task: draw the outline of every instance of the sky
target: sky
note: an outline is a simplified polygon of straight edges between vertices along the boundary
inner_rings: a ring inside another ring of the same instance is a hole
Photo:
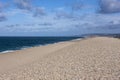
[[[85,34],[100,33],[120,33],[120,0],[0,0],[0,36],[72,36]]]

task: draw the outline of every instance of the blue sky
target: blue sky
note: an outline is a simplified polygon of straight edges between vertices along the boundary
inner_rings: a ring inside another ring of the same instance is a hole
[[[70,36],[83,34],[94,33],[120,33],[120,0],[0,0],[0,36]]]

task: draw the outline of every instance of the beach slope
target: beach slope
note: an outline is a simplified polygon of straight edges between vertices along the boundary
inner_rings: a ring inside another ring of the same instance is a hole
[[[86,38],[88,39],[69,41],[60,43],[52,44],[44,46],[31,48],[10,53],[4,54],[0,54],[0,80],[120,80],[120,40],[115,38],[101,37],[96,37],[92,38]]]

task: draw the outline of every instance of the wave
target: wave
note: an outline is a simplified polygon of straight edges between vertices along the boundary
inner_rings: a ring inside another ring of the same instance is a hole
[[[4,53],[10,53],[16,51],[14,50],[8,50],[0,52],[1,54]]]
[[[20,48],[17,47],[16,49],[10,50],[1,51],[0,54],[7,53],[16,52],[14,51],[20,50],[24,50],[30,48],[37,47],[44,46],[52,44],[56,44],[57,42],[53,43],[51,43],[42,45],[40,44],[32,46],[24,46]]]

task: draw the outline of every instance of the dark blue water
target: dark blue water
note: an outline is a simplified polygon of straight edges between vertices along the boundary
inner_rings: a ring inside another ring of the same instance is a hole
[[[0,52],[11,50],[19,50],[23,48],[34,47],[34,46],[43,45],[50,44],[58,42],[71,40],[76,39],[81,37],[0,37]]]

